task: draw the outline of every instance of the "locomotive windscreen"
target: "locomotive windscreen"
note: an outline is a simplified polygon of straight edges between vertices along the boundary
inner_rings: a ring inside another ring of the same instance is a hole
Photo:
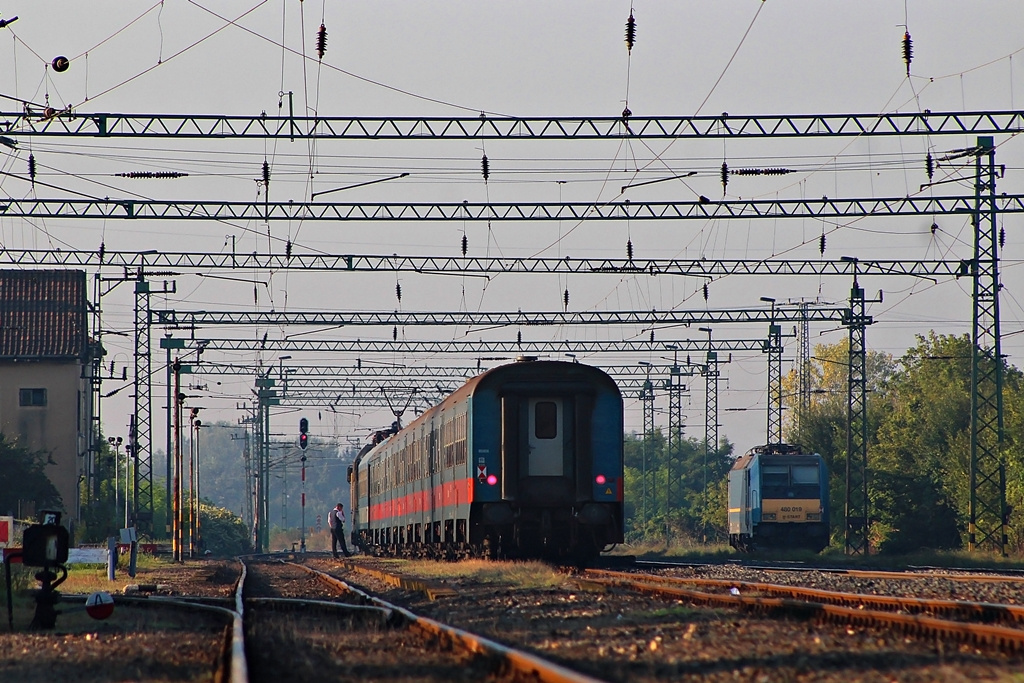
[[[769,499],[787,498],[814,499],[819,497],[819,468],[815,465],[765,465],[762,472],[762,485],[763,497]]]

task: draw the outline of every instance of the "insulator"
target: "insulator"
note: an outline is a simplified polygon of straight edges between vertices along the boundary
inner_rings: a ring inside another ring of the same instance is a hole
[[[649,336],[649,340],[652,344],[655,340],[655,333],[654,329],[651,329],[650,332]]]
[[[270,177],[270,169],[269,164],[265,159],[262,165],[262,181],[265,187],[269,187]]]
[[[1000,248],[1005,247],[1005,228],[1001,226],[999,233],[999,244]]]
[[[744,169],[731,169],[729,174],[746,176],[751,175],[782,175],[794,172],[790,169],[782,168],[746,168]]]
[[[397,341],[397,326],[394,326],[393,329],[393,341]]]
[[[285,250],[286,258],[290,259],[292,254],[292,248],[293,244],[290,239],[286,241]]]
[[[826,236],[824,232],[819,236],[819,253],[823,255],[825,250],[826,244]]]
[[[925,164],[927,177],[931,180],[933,179],[935,165],[934,164],[934,160],[930,152],[926,156]]]
[[[402,291],[400,283],[396,283],[396,295],[398,302],[401,302],[402,298]]]
[[[930,227],[931,235],[935,235],[939,227],[937,223],[933,222]]]
[[[121,177],[135,179],[162,179],[188,177],[187,173],[167,171],[138,171],[134,172],[127,172],[115,174],[117,177]]]
[[[624,124],[628,125],[628,121],[632,114],[631,110],[627,106],[622,112],[622,120]]]
[[[703,297],[705,301],[708,301],[709,297],[709,289],[707,283],[704,283],[702,289]]]
[[[727,163],[723,162],[721,169],[721,181],[723,188],[723,197],[724,195],[728,184],[729,176],[729,169]]]
[[[627,50],[630,54],[636,38],[636,22],[631,10],[631,13],[626,23],[625,36],[625,41],[627,46]]]
[[[517,330],[517,344],[520,345],[522,344],[522,334],[520,329],[518,332]]]
[[[461,241],[461,251],[463,256],[467,256],[468,246],[468,237],[464,234]]]
[[[484,154],[481,160],[481,165],[482,173],[485,183],[489,178],[489,162],[488,157]]]
[[[28,171],[30,179],[34,183],[36,176],[37,171],[36,168],[36,161],[34,155],[30,154],[28,161]]]
[[[327,32],[324,24],[322,23],[317,34],[317,53],[320,60],[322,60],[323,56],[325,55],[327,43]]]
[[[913,55],[912,39],[908,31],[904,35],[902,47],[903,49],[903,59],[906,65],[906,73],[909,78],[910,75],[910,66],[912,61]]]
[[[627,260],[632,261],[634,256],[633,245],[631,240],[627,240],[626,250],[627,256]]]
[[[105,252],[105,243],[101,242],[98,253],[99,257],[99,261],[101,262],[104,260]]]
[[[563,302],[565,310],[567,310],[569,303],[570,298],[569,291],[567,288],[564,290],[563,297]]]

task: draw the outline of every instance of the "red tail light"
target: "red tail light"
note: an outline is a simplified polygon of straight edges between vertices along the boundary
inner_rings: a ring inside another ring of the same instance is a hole
[[[606,477],[602,474],[598,474],[595,479],[595,482],[599,485],[604,485],[607,481]]]
[[[492,486],[496,485],[498,480],[497,476],[493,474],[489,474],[487,478],[487,483]]]

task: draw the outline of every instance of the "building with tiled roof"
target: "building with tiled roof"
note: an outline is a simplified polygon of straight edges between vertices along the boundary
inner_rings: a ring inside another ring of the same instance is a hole
[[[62,270],[0,270],[0,430],[8,439],[29,450],[46,452],[48,459],[47,474],[62,496],[65,520],[72,522],[80,518],[79,484],[88,451],[86,436],[91,415],[91,398],[86,274],[82,271]],[[25,509],[12,511],[25,517],[33,514],[33,501],[25,501]]]

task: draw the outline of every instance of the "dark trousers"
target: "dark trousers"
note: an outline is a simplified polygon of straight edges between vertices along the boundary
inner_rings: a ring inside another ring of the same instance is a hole
[[[347,545],[344,536],[344,529],[340,524],[331,529],[332,543],[332,552],[334,557],[338,557],[338,545],[341,545],[343,553],[347,556],[351,554],[347,548]]]

